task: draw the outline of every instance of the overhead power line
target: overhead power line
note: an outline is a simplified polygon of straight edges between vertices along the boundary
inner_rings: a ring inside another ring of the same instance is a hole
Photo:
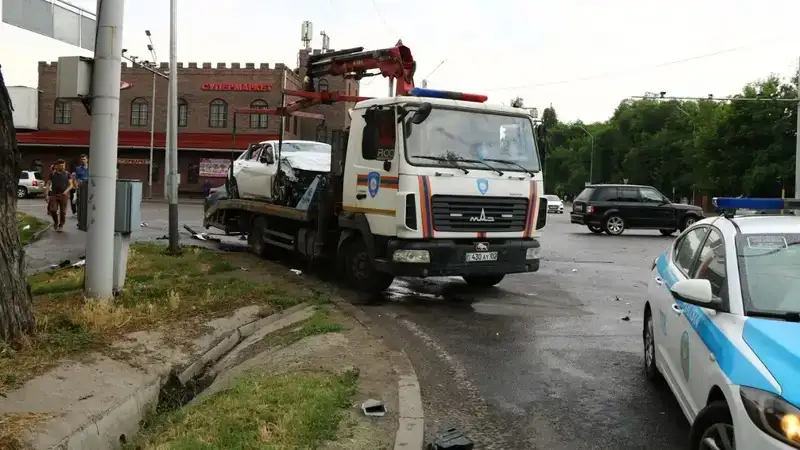
[[[624,70],[609,72],[583,77],[522,85],[484,89],[489,92],[496,91],[507,91],[524,89],[547,86],[570,84],[611,77],[627,75],[633,72],[637,72],[651,70],[693,61],[735,52],[773,42],[786,36],[773,37],[773,38],[755,43],[735,47],[675,60],[665,62],[653,65],[634,68],[629,68]]]
[[[771,102],[784,102],[797,103],[800,99],[798,98],[779,98],[757,97],[727,97],[723,98],[707,97],[665,97],[643,96],[631,96],[632,99],[669,100],[698,101],[714,101],[718,102],[735,101]]]

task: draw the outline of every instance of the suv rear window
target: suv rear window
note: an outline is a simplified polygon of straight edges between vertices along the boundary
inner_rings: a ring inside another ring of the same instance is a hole
[[[575,201],[588,201],[590,198],[595,189],[594,187],[586,187],[575,199]]]
[[[41,172],[34,172],[34,177],[38,180],[44,180],[44,178]]]
[[[604,187],[599,189],[597,194],[594,199],[596,201],[617,201],[618,197],[619,197],[618,192],[618,188],[614,187]]]

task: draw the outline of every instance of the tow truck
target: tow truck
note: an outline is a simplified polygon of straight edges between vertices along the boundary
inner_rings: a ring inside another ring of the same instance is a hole
[[[227,198],[206,206],[203,226],[245,236],[253,253],[264,257],[275,247],[286,249],[309,264],[323,263],[337,268],[351,287],[374,294],[387,289],[395,277],[459,276],[472,286],[489,287],[500,283],[506,274],[538,271],[540,264],[540,235],[546,224],[547,201],[543,197],[543,165],[545,157],[545,128],[522,109],[487,105],[485,95],[417,88],[413,78],[416,64],[409,49],[399,41],[394,47],[373,51],[356,48],[310,56],[302,90],[284,90],[282,106],[266,111],[282,119],[312,105],[343,101],[356,103],[350,111],[350,127],[332,140],[331,173],[318,175],[295,205]],[[389,79],[391,97],[369,98],[316,90],[316,79],[327,74],[356,79],[379,75]],[[280,161],[280,145],[274,161]],[[300,98],[287,104],[287,97]]]

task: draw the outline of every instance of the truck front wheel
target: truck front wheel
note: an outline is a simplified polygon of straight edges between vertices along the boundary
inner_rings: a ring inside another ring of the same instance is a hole
[[[251,229],[247,236],[250,249],[252,253],[260,257],[265,257],[267,252],[266,247],[266,243],[264,239],[264,230],[267,225],[266,217],[260,216],[253,221]]]
[[[377,294],[386,290],[393,282],[394,276],[390,274],[377,271],[371,261],[365,244],[360,238],[356,238],[348,244],[345,250],[345,265],[349,284],[356,290],[370,294]]]
[[[465,275],[461,278],[463,278],[467,284],[472,286],[485,288],[492,287],[498,284],[503,280],[505,275]]]

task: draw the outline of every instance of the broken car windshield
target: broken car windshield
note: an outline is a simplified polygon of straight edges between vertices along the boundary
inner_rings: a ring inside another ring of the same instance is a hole
[[[286,152],[302,152],[325,153],[331,153],[331,147],[329,144],[317,142],[283,142],[282,144],[281,151]]]
[[[422,165],[421,157],[426,157],[424,165],[451,166],[453,160],[458,160],[460,165],[473,169],[489,169],[483,160],[492,160],[494,166],[503,171],[527,171],[536,172],[541,170],[531,120],[523,116],[506,115],[438,108],[434,107],[429,117],[420,124],[410,124],[406,121],[406,154],[411,164]],[[437,158],[432,164],[430,158]]]

